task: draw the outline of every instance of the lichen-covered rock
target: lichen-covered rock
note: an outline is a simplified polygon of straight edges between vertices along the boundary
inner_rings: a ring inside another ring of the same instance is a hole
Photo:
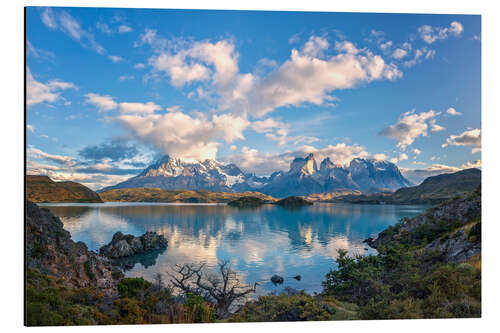
[[[123,276],[122,272],[118,267],[114,267],[109,259],[88,250],[87,246],[82,242],[74,242],[69,232],[63,229],[63,223],[47,209],[38,207],[35,203],[27,201],[26,222],[26,262],[28,268],[37,270],[44,274],[55,276],[63,280],[68,286],[80,288],[95,287],[104,294],[109,295],[117,294],[116,285]]]
[[[154,232],[147,232],[140,237],[136,237],[132,235],[125,235],[120,232],[118,232],[113,235],[112,241],[107,245],[100,248],[100,254],[112,259],[116,259],[135,255],[166,248],[168,244],[168,242],[163,235],[160,235]]]

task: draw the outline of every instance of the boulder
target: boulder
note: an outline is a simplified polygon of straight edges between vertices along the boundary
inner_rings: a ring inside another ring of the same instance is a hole
[[[276,285],[278,284],[282,284],[284,282],[284,278],[280,276],[275,274],[275,275],[272,276],[270,280],[271,280],[272,283]]]
[[[113,235],[112,241],[107,245],[100,247],[100,254],[110,258],[115,259],[132,256],[132,255],[141,254],[152,251],[163,249],[167,247],[168,242],[163,235],[159,235],[154,232],[147,232],[140,237],[136,237],[132,235],[125,235],[120,232],[118,232]]]

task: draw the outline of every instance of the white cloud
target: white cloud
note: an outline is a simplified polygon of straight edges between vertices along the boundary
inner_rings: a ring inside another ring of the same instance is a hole
[[[452,21],[449,27],[435,27],[428,25],[424,25],[418,28],[417,30],[421,37],[426,43],[431,44],[439,40],[443,40],[447,39],[451,35],[457,37],[461,36],[464,30],[463,26],[460,22]]]
[[[386,64],[383,58],[366,50],[358,50],[351,42],[336,43],[336,48],[340,53],[324,59],[313,57],[293,49],[289,60],[265,77],[254,81],[250,88],[245,103],[240,104],[245,111],[255,116],[260,117],[279,107],[288,106],[296,106],[306,103],[320,105],[331,101],[333,97],[328,94],[335,90],[352,88],[362,83],[385,79],[394,80],[403,75],[394,64]]]
[[[421,150],[420,150],[416,148],[412,150],[413,153],[418,156],[419,155],[421,154]]]
[[[320,55],[326,50],[327,50],[329,46],[329,42],[324,38],[317,36],[312,35],[309,39],[305,44],[302,50],[302,54],[307,55],[312,57],[316,57]]]
[[[446,112],[448,114],[455,116],[461,115],[462,114],[452,107],[451,107],[447,109]]]
[[[269,153],[261,154],[258,150],[247,147],[243,147],[239,153],[235,153],[225,158],[225,161],[235,163],[246,172],[256,173],[259,175],[268,175],[277,170],[288,171],[292,160],[296,157],[303,157],[313,153],[317,162],[320,163],[324,158],[329,157],[332,162],[342,165],[349,163],[354,157],[361,157],[365,158],[370,156],[363,146],[355,145],[347,145],[343,142],[336,145],[331,145],[319,149],[311,146],[305,145],[295,150],[282,153],[274,154]]]
[[[382,49],[384,51],[388,50],[392,45],[394,43],[391,41],[386,41],[388,42],[384,42],[379,45],[380,49]]]
[[[425,60],[431,59],[433,58],[435,54],[435,50],[430,49],[426,47],[416,49],[414,53],[414,57],[410,60],[408,60],[404,62],[404,66],[409,67],[411,67],[424,61]]]
[[[60,165],[71,166],[75,164],[75,161],[73,157],[59,155],[51,154],[44,152],[43,151],[32,146],[28,146],[27,152],[28,158],[32,159],[34,158],[43,159],[56,163]]]
[[[436,123],[436,119],[431,119],[429,122],[430,127],[431,129],[431,133],[435,133],[437,132],[444,131],[445,129],[444,127],[439,125]]]
[[[130,27],[126,25],[120,25],[118,29],[118,32],[121,33],[125,33],[133,31],[134,30]]]
[[[94,93],[90,93],[85,95],[86,97],[86,103],[89,103],[94,105],[98,108],[100,112],[105,111],[109,111],[118,107],[118,103],[115,102],[112,96],[108,95],[99,95]]]
[[[121,102],[123,103],[119,103],[120,111],[125,114],[145,114],[154,113],[154,112],[162,109],[162,107],[152,102],[143,103],[131,102]]]
[[[108,57],[112,62],[116,63],[123,62],[125,59],[122,57],[121,56],[109,55]]]
[[[35,79],[31,73],[30,69],[27,66],[26,71],[26,91],[27,95],[26,102],[28,107],[39,103],[46,102],[51,103],[55,101],[60,98],[60,90],[72,89],[76,89],[76,86],[72,83],[66,82],[59,80],[52,80],[45,83],[40,82]]]
[[[482,161],[480,160],[476,160],[474,161],[469,161],[466,163],[461,165],[462,170],[463,169],[474,168],[481,168],[482,166]]]
[[[428,112],[416,113],[412,110],[402,114],[399,118],[398,122],[383,129],[380,133],[381,135],[389,137],[397,141],[397,146],[402,149],[406,149],[406,147],[412,144],[417,137],[421,136],[427,136],[427,131],[430,123],[431,128],[437,129],[440,126],[435,123],[435,118],[441,113],[430,110]]]
[[[391,157],[390,162],[396,164],[400,161],[408,160],[408,155],[405,153],[400,153],[398,157],[392,158]]]
[[[33,125],[27,124],[26,129],[27,127],[27,130],[33,133],[35,132],[35,127]]]
[[[172,84],[178,87],[197,81],[203,81],[211,79],[217,86],[226,86],[235,76],[238,72],[238,55],[231,41],[222,40],[215,43],[205,41],[192,43],[185,48],[183,48],[173,53],[163,51],[149,59],[150,65],[157,71],[165,73],[170,79]]]
[[[181,112],[170,112],[165,114],[125,114],[119,115],[116,119],[126,127],[133,135],[137,139],[141,142],[152,145],[163,152],[170,155],[190,160],[203,160],[207,158],[215,159],[219,144],[218,140],[222,139],[229,143],[238,139],[244,139],[243,132],[249,122],[244,118],[238,117],[234,117],[228,114],[213,116],[211,121],[201,116],[198,118],[193,117]]]
[[[387,160],[387,155],[382,153],[379,153],[372,155],[372,159],[373,158],[376,160],[380,160],[382,161]]]
[[[395,49],[392,55],[393,58],[397,59],[401,59],[408,55],[408,51],[405,50],[401,48],[396,48],[398,49]]]
[[[234,151],[238,148],[237,147],[236,145],[232,145],[228,148],[232,151]]]
[[[41,13],[41,17],[42,21],[47,27],[51,29],[55,29],[57,28],[57,24],[55,16],[51,8],[45,8]]]
[[[134,65],[134,68],[137,69],[143,69],[145,68],[145,64],[141,63],[138,63]]]
[[[481,129],[472,129],[462,133],[458,135],[451,135],[446,139],[446,143],[441,145],[444,148],[450,146],[473,146],[472,153],[481,152]]]

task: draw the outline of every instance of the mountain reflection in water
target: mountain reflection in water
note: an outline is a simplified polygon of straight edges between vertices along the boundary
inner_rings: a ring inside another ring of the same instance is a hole
[[[375,253],[361,242],[395,223],[401,218],[414,216],[425,210],[426,206],[362,205],[324,203],[293,210],[273,205],[266,205],[251,209],[240,209],[224,205],[201,205],[105,203],[101,204],[45,204],[55,215],[59,216],[74,240],[85,242],[91,250],[97,251],[103,245],[108,243],[115,232],[120,231],[138,236],[147,231],[155,231],[165,236],[169,242],[168,248],[163,252],[139,258],[131,258],[126,265],[132,269],[126,271],[127,276],[140,276],[153,280],[155,273],[168,273],[175,264],[202,262],[213,268],[220,260],[228,260],[244,282],[259,282],[258,294],[263,294],[272,291],[278,291],[287,286],[312,292],[321,290],[321,282],[329,269],[334,267],[338,248],[346,249],[351,253]],[[285,277],[285,283],[275,287],[269,280],[274,273]],[[289,277],[302,275],[300,282]]]

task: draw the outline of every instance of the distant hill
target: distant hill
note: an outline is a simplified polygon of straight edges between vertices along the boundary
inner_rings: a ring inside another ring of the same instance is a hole
[[[337,197],[331,201],[342,202],[375,204],[379,203],[406,204],[436,204],[474,190],[481,184],[481,170],[473,168],[447,174],[443,174],[426,178],[420,185],[411,187],[401,188],[393,193],[377,193],[362,195],[349,195]]]
[[[97,193],[83,185],[72,181],[55,182],[47,176],[33,175],[26,175],[26,199],[27,199],[33,202],[76,202],[99,203],[103,201]]]
[[[113,189],[102,192],[99,193],[103,201],[112,202],[173,202],[196,203],[225,203],[244,197],[254,197],[268,201],[275,201],[276,199],[270,196],[257,192],[244,192],[240,193],[228,192],[215,192],[203,190],[193,191],[195,190],[165,190],[158,188],[126,188],[122,189]]]

